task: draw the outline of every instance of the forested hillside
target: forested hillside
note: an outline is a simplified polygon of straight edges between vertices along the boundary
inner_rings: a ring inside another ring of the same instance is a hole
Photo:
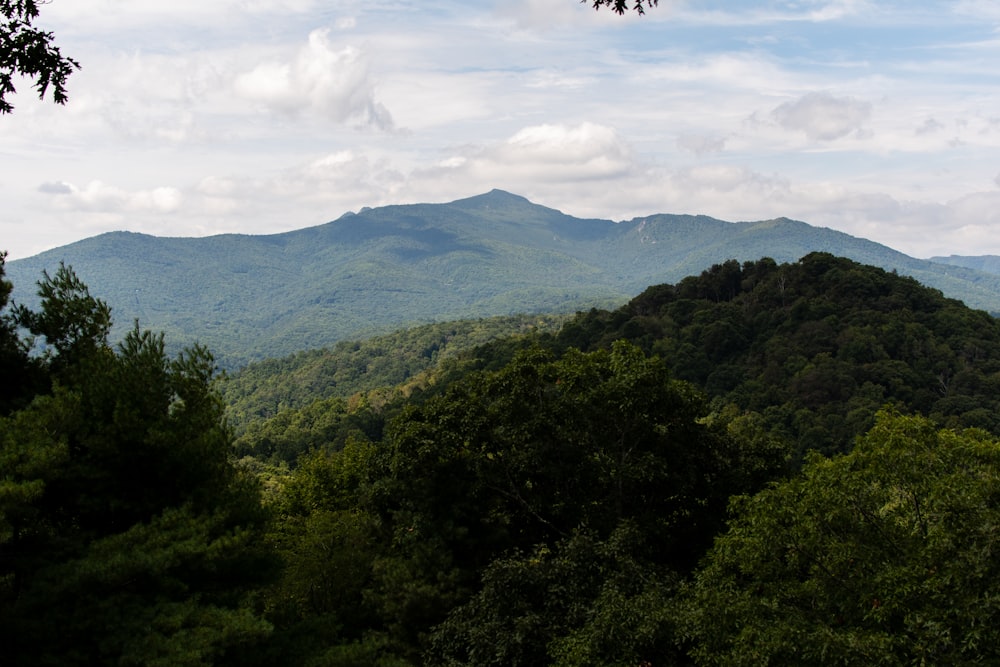
[[[925,415],[951,427],[974,426],[997,432],[1000,422],[1000,321],[984,312],[973,310],[910,278],[818,252],[795,263],[779,265],[769,259],[748,263],[726,262],[672,286],[652,287],[613,313],[593,310],[572,320],[558,335],[558,347],[597,348],[623,338],[666,360],[674,376],[700,386],[719,403],[762,414],[769,431],[780,432],[796,441],[799,450],[841,451],[872,425],[873,413],[886,403]]]
[[[233,234],[203,238],[162,238],[116,231],[9,263],[17,302],[34,307],[33,285],[43,270],[54,272],[63,261],[114,308],[118,325],[111,338],[117,341],[137,319],[143,327],[165,332],[172,351],[197,342],[211,347],[224,368],[237,369],[245,364],[425,323],[528,313],[565,313],[588,307],[617,307],[650,285],[675,282],[724,260],[754,261],[766,255],[780,262],[795,261],[809,252],[824,251],[911,276],[977,308],[1000,313],[1000,275],[916,259],[871,241],[789,219],[731,223],[704,216],[657,214],[620,222],[577,218],[496,189],[488,193],[448,203],[390,206],[349,213],[325,224],[275,235],[255,236]]]
[[[422,375],[445,360],[495,339],[518,335],[556,331],[570,315],[517,315],[423,325],[362,340],[340,342],[332,347],[303,351],[291,356],[253,363],[228,377],[222,388],[230,423],[239,434],[250,423],[271,417],[283,410],[300,408],[321,399],[350,396],[359,392],[380,388],[397,388],[409,394],[406,384],[419,389]]]
[[[778,264],[768,259],[741,264],[731,260],[673,285],[653,286],[616,311],[591,309],[568,320],[559,332],[499,339],[440,368],[431,377],[461,375],[468,368],[499,369],[519,350],[535,345],[560,354],[571,348],[589,351],[609,347],[614,340],[629,340],[649,354],[661,357],[675,378],[690,382],[706,393],[715,412],[753,415],[767,431],[789,442],[798,455],[812,448],[829,453],[843,451],[872,425],[876,411],[887,404],[932,417],[950,427],[976,426],[998,433],[1000,424],[1000,322],[907,277],[816,252],[794,263]],[[359,400],[365,392],[388,386],[373,375],[337,389],[316,393],[314,400],[340,398],[309,406],[300,391],[296,408],[289,400],[278,420],[257,422],[241,439],[245,451],[274,451],[278,440],[288,463],[323,436],[316,432],[326,415],[370,410],[370,401]],[[317,386],[351,369],[354,363],[341,357],[337,368],[306,363],[308,359],[327,359],[329,353],[318,352],[253,366],[246,380],[237,375],[234,388],[225,391],[236,399],[237,423],[245,420],[239,406],[257,406],[255,414],[266,417],[274,406],[272,387]],[[399,363],[398,351],[410,346],[418,361],[423,354],[409,345],[392,348],[380,364]],[[394,395],[382,391],[377,400],[383,403]],[[364,344],[343,344],[348,349]]]
[[[819,252],[792,263],[729,261],[672,285],[653,286],[616,311],[583,311],[557,330],[545,323],[491,322],[518,332],[464,351],[432,346],[459,334],[468,342],[485,333],[483,323],[460,323],[260,365],[232,386],[245,405],[270,405],[286,371],[323,393],[314,401],[295,391],[269,420],[247,420],[238,441],[227,425],[210,354],[200,347],[169,358],[161,337],[136,329],[116,349],[107,344],[111,313],[68,268],[42,280],[39,308],[9,307],[10,284],[0,280],[0,363],[9,378],[0,399],[0,618],[4,654],[13,664],[338,665],[994,664],[1000,657],[997,509],[1000,461],[995,404],[1000,376],[1000,327],[994,319],[902,276]],[[33,356],[25,329],[46,345]],[[405,385],[384,386],[402,371]]]

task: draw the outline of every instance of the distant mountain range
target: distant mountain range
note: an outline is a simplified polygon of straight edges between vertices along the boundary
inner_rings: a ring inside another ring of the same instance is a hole
[[[204,238],[162,238],[127,232],[107,233],[7,264],[17,302],[32,303],[35,283],[45,268],[51,273],[61,261],[71,265],[96,295],[110,303],[119,331],[137,319],[143,327],[166,332],[169,342],[180,345],[198,341],[210,346],[225,366],[234,367],[255,359],[274,357],[419,323],[517,313],[560,312],[620,304],[653,284],[672,283],[728,259],[754,260],[767,256],[779,262],[795,261],[812,251],[823,251],[911,276],[973,307],[1000,314],[1000,260],[976,262],[976,258],[916,259],[874,242],[789,219],[731,223],[704,216],[658,214],[622,222],[576,218],[498,189],[489,193],[448,203],[388,206],[349,213],[327,224],[275,235],[223,235]]]
[[[968,268],[992,274],[1000,274],[1000,256],[993,255],[973,256],[962,256],[952,255],[950,256],[938,256],[930,258],[932,262]]]

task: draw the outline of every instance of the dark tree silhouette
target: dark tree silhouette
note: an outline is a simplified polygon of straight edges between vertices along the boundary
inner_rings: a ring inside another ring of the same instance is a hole
[[[53,44],[53,33],[37,29],[33,24],[39,14],[39,2],[35,0],[0,0],[0,82],[0,114],[10,113],[14,108],[7,98],[16,93],[14,78],[19,75],[29,77],[42,100],[51,87],[53,101],[63,105],[67,99],[65,83],[69,75],[81,65],[71,58],[63,56],[59,48]]]
[[[618,14],[621,15],[629,11],[628,0],[580,0],[583,2],[593,2],[593,6],[595,10],[599,9],[603,6],[607,7]],[[631,9],[635,11],[639,14],[644,14],[647,8],[651,8],[658,5],[658,0],[635,0]]]

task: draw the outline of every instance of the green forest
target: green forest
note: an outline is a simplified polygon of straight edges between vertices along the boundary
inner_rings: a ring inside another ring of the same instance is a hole
[[[318,666],[495,665],[962,665],[1000,662],[1000,322],[907,277],[821,252],[790,262],[730,260],[672,285],[652,286],[618,309],[437,324],[252,365],[230,376],[220,375],[210,351],[197,345],[171,356],[165,335],[135,327],[115,346],[109,342],[113,312],[66,266],[40,276],[35,306],[13,304],[0,255],[0,636],[0,661],[13,665],[285,665]]]

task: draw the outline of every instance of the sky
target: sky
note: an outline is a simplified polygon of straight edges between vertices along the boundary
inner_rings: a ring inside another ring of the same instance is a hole
[[[571,0],[170,0],[54,0],[42,6],[38,25],[53,32],[62,51],[83,65],[68,81],[70,100],[64,107],[37,100],[27,81],[19,82],[13,115],[0,116],[0,246],[13,260],[109,231],[126,230],[162,236],[202,236],[225,233],[268,234],[319,225],[366,206],[451,201],[500,188],[572,215],[619,221],[657,213],[704,214],[733,222],[788,217],[877,241],[913,256],[1000,254],[1000,3],[995,0],[664,0],[644,15],[619,15]]]

